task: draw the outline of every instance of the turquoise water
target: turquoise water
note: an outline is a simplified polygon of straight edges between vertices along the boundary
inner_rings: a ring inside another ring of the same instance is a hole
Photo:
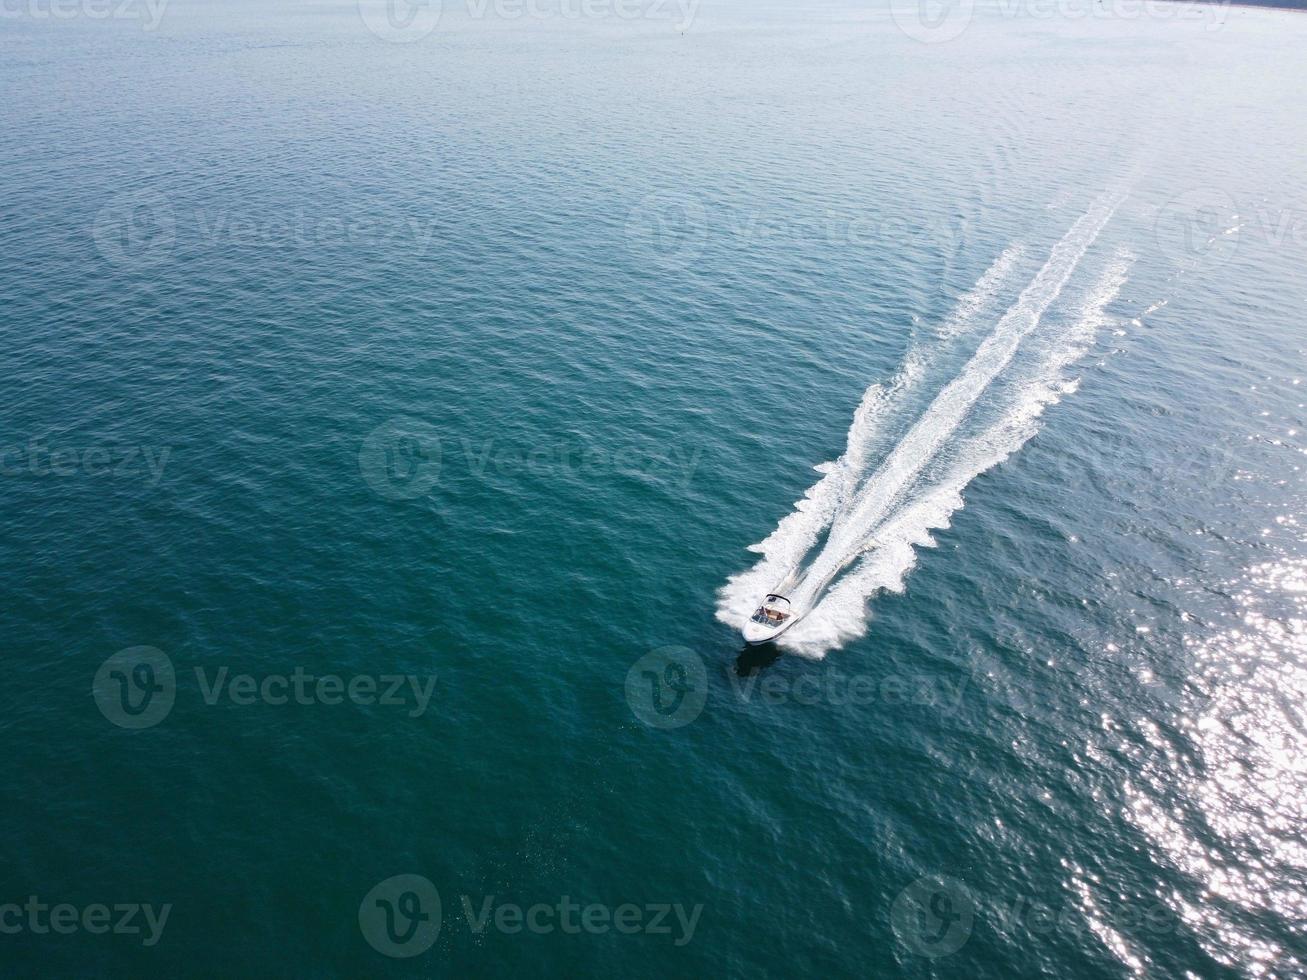
[[[1307,201],[1301,179],[1307,19],[1295,12],[1209,7],[1104,8],[1090,17],[1011,4],[916,20],[909,6],[696,4],[636,6],[637,16],[445,3],[439,22],[392,26],[353,4],[182,4],[45,18],[28,5],[0,21],[4,193],[0,227],[3,617],[8,681],[0,698],[6,802],[0,953],[6,975],[537,975],[1288,976],[1307,974],[1303,695],[1307,695],[1307,550],[1303,530]],[[742,649],[737,625],[758,594],[802,561],[843,569],[780,648]]]

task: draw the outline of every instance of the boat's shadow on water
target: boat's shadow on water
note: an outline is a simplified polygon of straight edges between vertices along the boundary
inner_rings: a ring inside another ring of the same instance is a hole
[[[746,677],[758,673],[774,664],[782,657],[782,651],[773,643],[768,643],[756,646],[745,646],[737,656],[735,663],[735,671],[738,676]]]

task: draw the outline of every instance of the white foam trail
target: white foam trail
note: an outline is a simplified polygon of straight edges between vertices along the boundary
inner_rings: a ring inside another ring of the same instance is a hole
[[[946,339],[960,335],[980,321],[978,316],[985,311],[1000,289],[1012,276],[1016,263],[1025,255],[1025,246],[1015,243],[1003,252],[977,282],[975,286],[959,299],[954,310],[936,331],[937,338]],[[932,346],[929,350],[939,349]]]
[[[902,589],[902,578],[915,562],[915,547],[933,545],[929,530],[947,526],[950,515],[962,505],[961,491],[972,478],[1020,447],[1033,432],[1033,421],[1056,395],[1051,380],[1065,363],[1053,355],[1045,382],[1033,386],[1027,399],[965,447],[967,460],[934,486],[918,487],[919,478],[997,375],[1010,363],[1022,340],[1036,327],[1124,196],[1112,193],[1097,201],[1053,249],[1050,257],[958,375],[941,392],[868,481],[858,486],[870,440],[862,430],[872,423],[898,385],[913,383],[929,353],[914,352],[888,391],[872,386],[855,416],[846,453],[838,462],[818,467],[826,474],[766,540],[753,547],[765,556],[753,569],[731,578],[721,592],[717,618],[736,626],[750,614],[759,597],[803,559],[826,527],[831,529],[825,545],[791,594],[797,606],[808,609],[803,620],[782,637],[782,646],[814,657],[866,630],[866,598],[879,589]],[[960,305],[954,319],[965,327],[1013,267],[1017,256],[1005,253]],[[823,590],[839,571],[856,560],[874,539],[876,549],[823,598]],[[1081,316],[1081,324],[1097,319],[1125,275],[1114,266],[1115,287],[1104,286],[1097,314]],[[1068,338],[1062,358],[1077,348],[1073,338]],[[962,327],[945,325],[942,335],[955,335]]]
[[[867,459],[888,416],[922,380],[939,345],[931,344],[912,348],[898,372],[887,384],[870,385],[856,410],[848,434],[845,452],[839,459],[813,467],[823,475],[765,539],[749,548],[765,557],[754,567],[733,577],[721,591],[717,618],[736,627],[750,615],[763,591],[772,588],[804,559],[841,509],[845,508],[866,471]],[[1024,253],[1023,245],[1013,244],[997,258],[972,288],[962,296],[938,333],[941,338],[961,336],[997,313],[993,306],[1013,277],[1014,269]]]
[[[932,531],[949,528],[952,514],[964,505],[963,491],[977,476],[1002,462],[1019,449],[1038,431],[1038,419],[1048,405],[1056,403],[1060,396],[1074,392],[1079,383],[1066,380],[1064,370],[1083,355],[1100,327],[1108,320],[1104,309],[1114,300],[1124,282],[1132,259],[1127,253],[1120,253],[1088,294],[1073,325],[1057,339],[1016,392],[1000,419],[965,440],[957,449],[955,463],[880,525],[874,532],[878,547],[867,552],[849,573],[840,578],[809,614],[780,640],[783,646],[795,653],[817,658],[866,632],[869,615],[867,599],[881,591],[902,592],[907,574],[916,564],[916,548],[936,546]]]
[[[1063,239],[1054,248],[1051,257],[958,376],[949,383],[868,482],[852,507],[836,518],[829,543],[804,578],[809,593],[795,600],[803,607],[802,599],[814,599],[829,579],[868,539],[868,534],[887,517],[899,497],[928,464],[998,373],[1010,362],[1022,339],[1036,326],[1114,210],[1115,201],[1101,202],[1080,218]]]

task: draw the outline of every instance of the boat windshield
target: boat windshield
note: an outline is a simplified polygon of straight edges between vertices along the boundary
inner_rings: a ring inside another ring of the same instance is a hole
[[[773,628],[779,627],[783,623],[791,616],[790,603],[785,597],[776,595],[768,595],[764,601],[751,617],[752,621]]]

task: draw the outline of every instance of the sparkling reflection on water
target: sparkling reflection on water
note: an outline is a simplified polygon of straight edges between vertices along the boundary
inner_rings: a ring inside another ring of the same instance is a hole
[[[1239,610],[1239,623],[1193,646],[1195,670],[1187,700],[1194,710],[1178,721],[1179,732],[1166,734],[1152,721],[1140,721],[1161,753],[1138,753],[1139,777],[1126,783],[1126,817],[1144,832],[1159,863],[1194,882],[1199,889],[1177,889],[1163,897],[1216,961],[1256,976],[1301,975],[1307,968],[1302,939],[1307,915],[1307,847],[1301,833],[1307,813],[1307,758],[1302,751],[1307,693],[1307,561],[1282,559],[1253,565],[1230,590]],[[1278,946],[1266,940],[1267,931],[1286,937]],[[1250,919],[1261,925],[1254,933]]]

